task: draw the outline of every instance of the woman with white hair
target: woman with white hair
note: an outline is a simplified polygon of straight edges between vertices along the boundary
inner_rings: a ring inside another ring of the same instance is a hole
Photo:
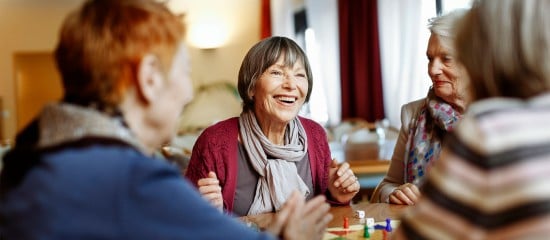
[[[416,239],[548,239],[550,231],[550,124],[550,35],[548,29],[550,18],[546,11],[550,8],[550,0],[502,0],[498,1],[478,0],[459,24],[456,40],[457,56],[469,73],[471,104],[455,131],[447,136],[446,143],[439,160],[432,169],[423,188],[423,198],[404,217],[394,237]]]
[[[452,44],[454,37],[452,30],[456,21],[464,15],[465,10],[456,10],[445,15],[430,20],[429,28],[431,32],[426,53],[428,60],[428,71],[432,84],[425,98],[405,104],[401,110],[401,118],[402,124],[397,143],[391,161],[390,167],[385,177],[375,190],[370,202],[382,202],[396,204],[414,205],[420,196],[419,187],[431,165],[438,160],[441,147],[441,141],[446,134],[454,128],[456,124],[461,118],[466,106],[465,84],[468,77],[463,67],[455,58],[455,50]]]

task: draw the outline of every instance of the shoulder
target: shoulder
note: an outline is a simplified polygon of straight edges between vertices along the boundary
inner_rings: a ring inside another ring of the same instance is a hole
[[[413,112],[415,112],[419,110],[424,104],[426,100],[425,98],[420,98],[422,99],[415,100],[407,103],[402,106],[402,111]]]
[[[80,179],[95,178],[101,178],[101,181],[111,182],[114,188],[116,183],[125,184],[127,180],[146,175],[152,172],[159,171],[165,171],[172,172],[177,175],[178,171],[175,167],[162,160],[149,157],[131,147],[125,146],[113,146],[93,145],[85,148],[71,148],[47,155],[47,163],[52,167],[57,169],[60,177],[66,176],[67,180],[71,179],[75,181]],[[77,173],[83,177],[76,176]]]
[[[238,117],[233,117],[216,123],[206,128],[201,134],[202,135],[217,135],[221,132],[233,132],[233,131],[237,132],[238,130]]]
[[[405,128],[408,128],[408,125],[415,122],[415,116],[417,116],[424,105],[427,99],[423,98],[421,99],[415,100],[403,105],[401,109],[401,118],[402,126],[405,126]]]
[[[236,136],[238,133],[238,117],[234,117],[216,123],[203,130],[198,139],[196,144],[200,145],[210,143],[223,142],[237,139]]]
[[[313,120],[303,117],[298,117],[302,125],[306,131],[307,132],[318,133],[322,132],[324,134],[326,133],[324,128],[318,123]]]

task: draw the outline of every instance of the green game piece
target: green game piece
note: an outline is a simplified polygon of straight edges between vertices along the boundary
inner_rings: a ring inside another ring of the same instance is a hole
[[[370,238],[370,236],[369,229],[367,225],[365,225],[364,228],[364,233],[363,237],[366,238]]]

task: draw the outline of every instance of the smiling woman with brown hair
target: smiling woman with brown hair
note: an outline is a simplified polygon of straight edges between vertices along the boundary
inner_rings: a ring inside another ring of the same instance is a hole
[[[194,147],[186,176],[198,187],[200,192],[216,206],[241,216],[275,211],[279,209],[292,191],[297,190],[309,199],[317,195],[325,195],[332,204],[347,204],[359,190],[359,183],[346,162],[340,166],[332,160],[325,131],[317,122],[298,116],[300,110],[310,97],[313,81],[307,56],[295,42],[285,37],[273,37],[262,40],[252,47],[244,58],[239,72],[238,85],[239,93],[244,102],[241,116],[220,122],[206,129],[198,139]]]

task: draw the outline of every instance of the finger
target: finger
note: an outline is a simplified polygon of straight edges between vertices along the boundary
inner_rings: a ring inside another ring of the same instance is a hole
[[[412,189],[408,187],[407,188],[403,188],[401,191],[407,198],[411,200],[412,204],[414,204],[418,199],[418,195],[416,195]]]
[[[395,194],[391,194],[389,197],[389,202],[395,204],[405,205],[405,203],[400,200],[400,199],[395,196]]]
[[[322,219],[329,211],[330,210],[330,206],[327,202],[326,204],[326,199],[324,196],[320,195],[316,197],[307,202],[306,203],[304,208],[304,215],[311,217],[314,221],[316,223]]]
[[[219,185],[219,180],[218,180],[214,178],[203,178],[198,180],[197,184],[199,187],[202,186],[215,185]]]
[[[289,218],[292,213],[295,212],[296,206],[298,202],[299,200],[300,202],[298,191],[293,191],[287,200],[275,216],[275,218],[270,224],[266,230],[276,236],[277,236],[281,235],[282,230]]]
[[[339,176],[341,176],[345,174],[348,170],[350,166],[349,163],[345,162],[341,164],[338,169],[337,174]]]
[[[221,195],[221,187],[217,185],[210,185],[206,186],[202,186],[198,188],[199,191],[202,195],[212,193],[217,193]]]
[[[352,169],[347,169],[343,174],[334,181],[334,186],[337,187],[341,186],[344,187],[344,188],[349,186],[354,183],[357,179],[356,177],[351,170]]]
[[[347,192],[358,192],[360,188],[360,184],[359,181],[356,180],[354,183],[344,189]]]
[[[201,195],[204,196],[202,197],[210,201],[211,202],[213,202],[222,198],[221,197],[219,194],[215,193],[210,193],[208,194]]]
[[[401,189],[396,189],[393,194],[394,196],[400,200],[404,204],[410,205],[414,205],[414,202],[410,199],[408,197]]]
[[[323,239],[326,229],[328,226],[328,225],[333,218],[332,214],[328,213],[327,214],[323,216],[323,217],[319,222],[318,220],[318,224],[315,225],[315,231],[316,231],[315,235],[316,237],[311,239]]]
[[[331,167],[333,168],[337,168],[338,166],[338,161],[336,159],[332,159],[331,163]]]
[[[218,179],[217,178],[217,176],[215,172],[211,171],[208,173],[208,178]]]
[[[342,181],[341,186],[342,188],[346,188],[353,185],[358,182],[358,180],[356,176],[352,175],[346,175],[345,178],[346,176],[345,180]],[[342,178],[344,178],[343,176]]]
[[[420,196],[421,194],[420,190],[419,189],[416,185],[412,184],[411,184],[410,188],[416,196]]]

